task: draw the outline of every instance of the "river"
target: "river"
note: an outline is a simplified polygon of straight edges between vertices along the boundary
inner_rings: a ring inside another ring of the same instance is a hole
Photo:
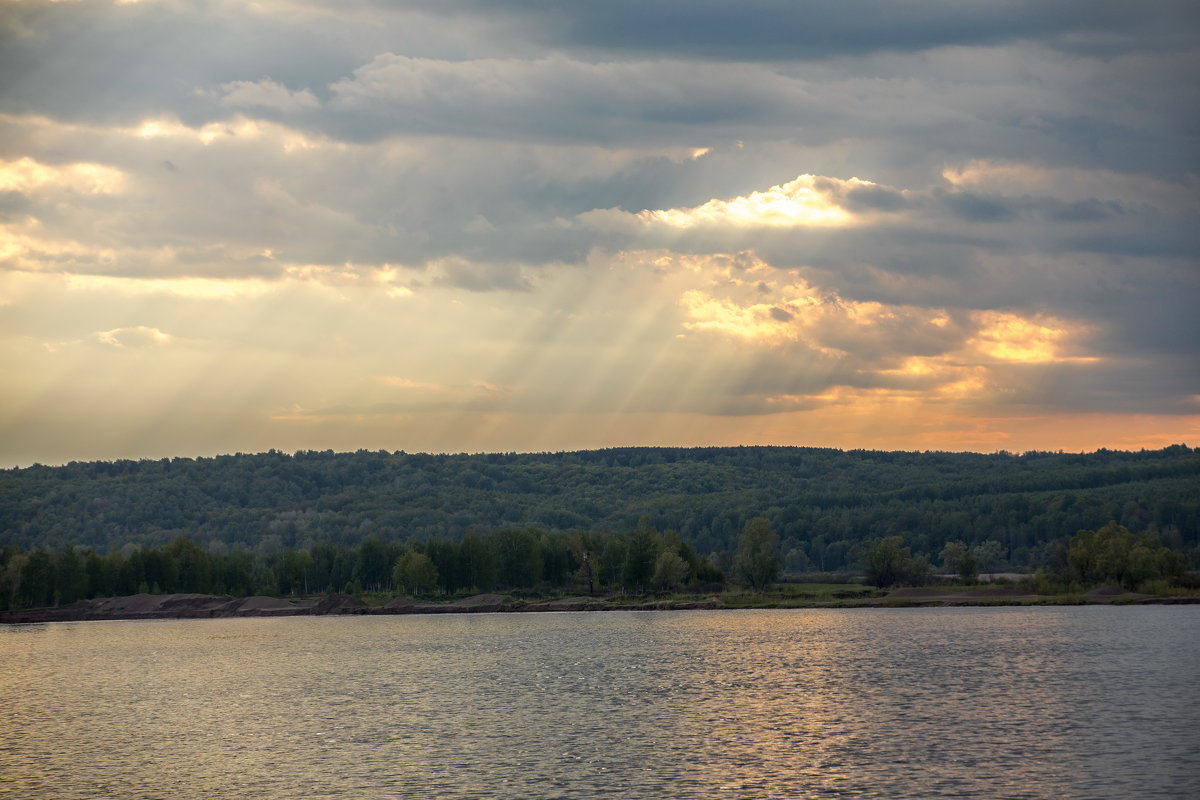
[[[287,799],[466,798],[1178,798],[1200,796],[1200,607],[1072,607],[558,613],[93,622],[0,627],[0,797],[73,800],[187,798]]]

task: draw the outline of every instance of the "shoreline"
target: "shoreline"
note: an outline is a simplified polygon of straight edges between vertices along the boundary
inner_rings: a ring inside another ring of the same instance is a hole
[[[1012,589],[973,590],[901,588],[882,596],[827,600],[763,597],[761,602],[727,604],[715,595],[701,598],[671,597],[644,599],[601,598],[581,596],[532,601],[501,594],[482,594],[441,603],[397,597],[375,607],[352,595],[334,593],[312,601],[296,601],[264,596],[238,597],[195,594],[139,595],[78,601],[68,606],[0,612],[0,624],[159,619],[200,619],[297,616],[442,614],[453,613],[525,613],[578,611],[714,610],[775,609],[810,609],[956,607],[1059,605],[1151,605],[1200,604],[1200,595],[1178,596],[1157,596],[1134,593],[1115,587],[1100,587],[1082,595],[1032,595]]]

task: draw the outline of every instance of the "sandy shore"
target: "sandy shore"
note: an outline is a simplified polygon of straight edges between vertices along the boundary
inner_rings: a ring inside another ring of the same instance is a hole
[[[363,614],[423,614],[577,611],[726,609],[718,596],[702,599],[670,598],[623,601],[581,596],[535,601],[488,593],[446,602],[430,602],[399,596],[380,606],[369,606],[357,597],[336,593],[308,602],[261,596],[239,598],[199,594],[137,595],[86,600],[60,607],[0,612],[0,623],[9,624],[101,620],[217,618]],[[1036,595],[1005,587],[971,589],[899,588],[881,597],[798,604],[769,598],[754,607],[770,608],[939,607],[992,605],[1069,604],[1200,604],[1200,597],[1157,597],[1127,591],[1118,587],[1096,588],[1083,596],[1061,597]]]

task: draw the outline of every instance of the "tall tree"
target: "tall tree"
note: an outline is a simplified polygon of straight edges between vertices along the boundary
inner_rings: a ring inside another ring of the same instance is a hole
[[[533,529],[510,529],[500,530],[491,537],[496,550],[498,573],[498,583],[509,588],[528,588],[536,586],[542,577],[543,565],[539,544],[538,532]]]
[[[392,577],[394,585],[408,594],[417,594],[429,592],[437,587],[439,577],[437,568],[429,557],[423,553],[410,549],[398,558],[393,569]]]
[[[914,558],[910,555],[909,547],[904,547],[902,537],[893,536],[874,539],[867,543],[863,559],[867,582],[880,588],[901,584],[920,585],[927,582],[930,570],[924,557]]]
[[[438,574],[438,586],[444,593],[453,593],[461,586],[460,565],[460,548],[458,544],[448,539],[431,539],[424,544],[423,550],[435,566]]]
[[[354,568],[354,578],[367,590],[379,591],[383,589],[388,578],[388,566],[390,562],[388,545],[379,534],[371,534],[364,538],[358,549],[358,556]]]
[[[208,592],[212,578],[212,567],[210,555],[192,540],[185,537],[178,537],[167,546],[166,553],[175,565],[178,590],[184,592]],[[150,577],[145,571],[150,562],[144,553],[142,559],[142,581],[149,581]]]
[[[664,549],[659,555],[655,563],[655,569],[652,579],[652,583],[656,588],[670,590],[678,587],[687,581],[690,569],[688,563],[673,549]]]
[[[770,521],[763,517],[755,517],[746,523],[739,537],[737,551],[733,563],[735,579],[740,583],[757,591],[763,591],[778,579],[781,564],[778,552],[779,537]]]
[[[976,556],[961,540],[955,540],[946,543],[940,554],[944,569],[957,575],[965,581],[973,581],[977,578],[978,572]]]
[[[87,589],[87,576],[85,570],[85,560],[72,546],[67,545],[57,554],[55,574],[55,595],[57,603],[63,605],[68,605],[85,596]]]
[[[656,562],[659,552],[659,538],[654,528],[644,519],[629,539],[621,576],[622,582],[627,589],[640,590],[649,585],[653,577]]]
[[[463,586],[485,592],[493,589],[496,582],[496,557],[491,541],[472,532],[466,532],[459,546],[460,570]]]

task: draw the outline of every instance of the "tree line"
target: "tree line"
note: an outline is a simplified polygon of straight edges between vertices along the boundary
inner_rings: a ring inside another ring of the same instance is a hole
[[[1181,580],[1191,565],[1186,555],[1163,545],[1157,537],[1150,533],[1134,534],[1114,521],[1096,530],[1081,530],[1072,536],[1056,540],[1047,547],[1047,559],[1038,569],[1043,587],[1060,591],[1109,584],[1122,586],[1128,589],[1167,587]],[[869,541],[863,551],[861,563],[866,581],[878,587],[901,585],[920,586],[935,581],[934,569],[927,556],[913,554],[900,537],[883,537]],[[970,548],[962,541],[951,541],[943,548],[940,555],[942,573],[969,583],[979,578],[981,559],[986,557],[987,546]]]
[[[726,588],[727,580],[750,591],[767,591],[779,580],[787,562],[783,543],[770,519],[756,517],[743,526],[733,550],[703,556],[675,530],[659,531],[645,517],[634,530],[622,533],[586,531],[567,533],[531,528],[510,528],[487,534],[469,532],[460,539],[430,539],[414,545],[369,534],[356,546],[322,541],[308,548],[282,548],[268,553],[218,547],[206,549],[184,536],[162,547],[132,546],[103,553],[74,547],[22,549],[11,545],[0,549],[0,609],[66,605],[83,599],[145,593],[296,596],[336,592],[423,595],[494,591],[569,591],[590,593],[711,592]],[[1131,588],[1162,588],[1180,582],[1190,565],[1186,555],[1166,546],[1152,532],[1134,533],[1112,521],[1096,530],[1083,530],[1052,543],[1039,570],[1058,590],[1112,583]],[[862,579],[878,587],[925,585],[935,580],[936,566],[927,554],[915,554],[901,536],[885,536],[858,544],[851,558]],[[959,539],[948,543],[938,555],[941,570],[969,583],[977,577],[982,559],[996,557],[999,545],[994,542],[971,548]]]
[[[21,608],[68,604],[82,599],[144,593],[186,593],[289,596],[336,592],[363,593],[453,594],[464,591],[576,589],[591,592],[720,588],[726,580],[723,571],[673,531],[660,532],[645,522],[627,533],[592,532],[564,533],[531,528],[507,529],[483,535],[470,532],[458,540],[432,539],[417,544],[386,540],[371,534],[356,546],[322,541],[308,548],[283,548],[267,553],[219,547],[207,550],[183,536],[162,547],[140,546],[100,553],[67,545],[59,549],[36,548],[28,552],[13,546],[0,548],[0,607]],[[763,585],[778,575],[777,537],[764,519],[748,526],[750,546],[737,562],[738,576],[745,575],[748,585]],[[771,574],[762,573],[764,560]]]

